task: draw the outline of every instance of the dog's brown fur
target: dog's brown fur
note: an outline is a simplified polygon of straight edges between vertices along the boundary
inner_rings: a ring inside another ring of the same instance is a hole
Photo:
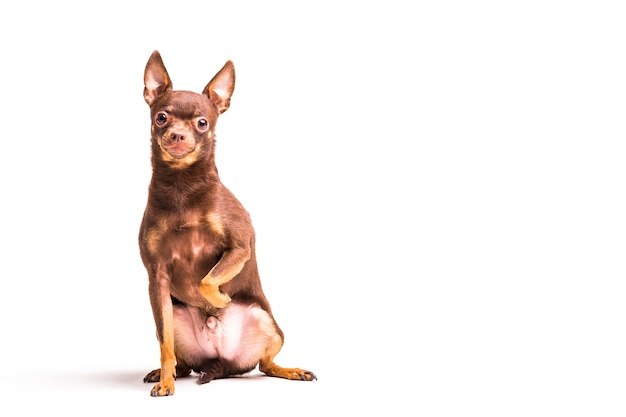
[[[214,158],[215,139],[214,130],[219,115],[228,109],[235,82],[234,66],[229,60],[206,86],[202,94],[175,90],[158,51],[154,51],[147,63],[144,76],[144,97],[150,108],[152,123],[152,175],[147,203],[139,235],[140,254],[149,276],[149,292],[161,353],[161,368],[147,374],[143,381],[156,383],[150,392],[152,396],[174,395],[174,378],[190,375],[191,371],[199,373],[199,382],[204,383],[219,378],[246,373],[258,366],[266,375],[296,380],[315,380],[316,376],[312,372],[298,368],[284,368],[274,364],[274,358],[283,345],[283,333],[276,323],[261,286],[255,255],[255,236],[248,213],[234,196],[220,181]]]

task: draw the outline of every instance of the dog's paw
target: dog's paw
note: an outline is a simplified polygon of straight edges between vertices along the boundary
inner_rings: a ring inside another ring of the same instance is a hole
[[[218,287],[213,286],[206,284],[201,284],[200,291],[205,298],[216,308],[225,308],[230,303],[231,299],[228,295],[221,292]]]
[[[300,369],[294,369],[292,375],[288,378],[294,380],[310,381],[317,380],[317,376],[312,372],[306,370]]]
[[[215,377],[213,374],[203,371],[199,374],[198,383],[200,384],[204,384],[212,381],[216,378]]]
[[[144,377],[143,381],[144,383],[153,382],[158,382],[160,379],[161,369],[157,369],[150,372]]]
[[[150,382],[156,382],[150,393],[150,395],[154,397],[165,396],[169,396],[174,394],[174,380],[176,379],[176,375],[172,375],[172,378],[166,378],[165,377],[166,381],[161,381],[161,369],[157,369],[150,372],[145,376],[143,380],[145,383]]]
[[[300,370],[302,371],[298,374],[299,380],[306,381],[310,381],[317,380],[317,376],[312,372],[304,370]]]
[[[317,380],[317,376],[312,372],[304,369],[298,368],[284,368],[274,364],[268,367],[262,366],[260,370],[269,376],[278,377],[287,379],[291,380],[310,381]]]
[[[175,390],[174,389],[174,385],[172,384],[163,384],[159,382],[153,387],[150,394],[152,397],[169,396],[173,395]]]

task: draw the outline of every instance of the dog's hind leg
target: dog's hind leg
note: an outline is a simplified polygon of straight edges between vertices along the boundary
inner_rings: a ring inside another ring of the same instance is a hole
[[[312,372],[299,368],[284,368],[276,364],[273,359],[278,353],[282,347],[283,343],[282,337],[277,332],[270,340],[270,342],[264,354],[259,363],[259,370],[269,376],[283,378],[293,380],[311,381],[317,379],[316,375]]]
[[[176,372],[175,377],[178,378],[189,376],[191,372],[191,368],[189,368],[186,364],[182,363],[178,363],[175,368]],[[157,382],[160,380],[161,370],[160,368],[150,372],[144,377],[143,382]]]

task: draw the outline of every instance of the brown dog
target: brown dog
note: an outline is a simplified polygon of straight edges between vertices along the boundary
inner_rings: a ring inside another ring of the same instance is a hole
[[[283,346],[283,333],[275,321],[261,285],[255,255],[255,236],[248,213],[228,189],[221,183],[215,163],[214,152],[215,145],[214,130],[219,115],[228,109],[235,82],[234,66],[229,60],[203,90],[203,94],[173,90],[171,81],[158,51],[154,51],[146,65],[144,79],[144,98],[150,107],[152,144],[152,175],[147,203],[139,235],[140,254],[149,276],[149,292],[161,354],[161,368],[147,374],[143,382],[156,382],[151,391],[152,396],[174,395],[174,379],[189,375],[193,371],[199,374],[199,383],[249,372],[259,365],[259,370],[269,376],[308,381],[318,379],[312,372],[298,368],[284,368],[274,364],[274,358]]]

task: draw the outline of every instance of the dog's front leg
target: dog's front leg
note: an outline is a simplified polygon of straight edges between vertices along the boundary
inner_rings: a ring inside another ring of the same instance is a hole
[[[227,306],[231,299],[227,294],[222,293],[219,287],[228,282],[240,273],[246,263],[250,258],[251,254],[251,250],[250,246],[241,247],[240,246],[224,252],[220,260],[201,281],[200,290],[203,296],[214,306],[218,308],[223,308]]]
[[[158,270],[154,279],[151,279],[149,285],[150,298],[157,330],[157,335],[160,346],[161,360],[160,379],[154,386],[151,391],[151,395],[155,397],[173,395],[175,390],[175,371],[176,361],[174,349],[174,328],[173,307],[170,292],[170,278],[164,267]]]

